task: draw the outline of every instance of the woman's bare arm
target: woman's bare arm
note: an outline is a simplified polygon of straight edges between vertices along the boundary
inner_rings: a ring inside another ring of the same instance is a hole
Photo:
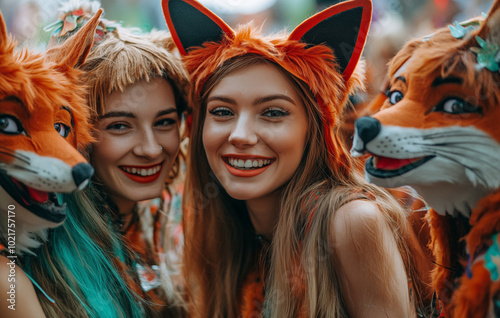
[[[341,207],[336,213],[333,220],[333,237],[335,250],[339,258],[342,286],[342,290],[350,316],[354,318],[368,317],[373,318],[383,317],[398,318],[415,316],[410,305],[407,277],[402,258],[399,252],[393,235],[383,215],[374,203],[362,200],[355,200]]]

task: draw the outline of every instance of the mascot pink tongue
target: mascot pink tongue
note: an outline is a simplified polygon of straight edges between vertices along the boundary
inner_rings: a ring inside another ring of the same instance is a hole
[[[43,191],[34,189],[30,187],[25,186],[29,194],[30,198],[40,203],[46,202],[50,199],[49,198],[48,192]],[[20,187],[24,186],[18,181],[14,179],[11,180]],[[30,203],[25,201],[26,205]]]
[[[377,169],[388,170],[396,170],[420,159],[421,158],[411,159],[396,159],[385,157],[378,156],[374,158],[374,164],[376,165]]]
[[[27,187],[31,198],[38,202],[42,203],[48,201],[48,193],[43,191],[32,189],[34,188]]]

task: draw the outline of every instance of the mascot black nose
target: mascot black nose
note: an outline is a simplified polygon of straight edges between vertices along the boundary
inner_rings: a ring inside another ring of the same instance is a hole
[[[79,189],[84,187],[87,183],[86,181],[90,179],[94,172],[94,170],[90,164],[86,163],[80,163],[73,167],[72,171],[72,175],[75,183],[76,185]]]
[[[379,133],[381,129],[381,123],[377,119],[370,117],[363,117],[358,119],[355,123],[355,127],[357,134],[362,141],[365,145],[375,138]]]

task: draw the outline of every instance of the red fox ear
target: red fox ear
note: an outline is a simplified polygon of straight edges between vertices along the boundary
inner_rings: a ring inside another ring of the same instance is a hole
[[[482,39],[492,44],[496,44],[500,46],[500,0],[496,0],[493,4],[480,30],[477,35]],[[469,40],[472,41],[471,46],[477,46],[475,37],[473,37]]]
[[[335,57],[345,81],[349,79],[353,72],[360,58],[366,39],[371,20],[372,10],[372,4],[371,0],[353,0],[340,3],[316,14],[306,20],[296,27],[289,37],[290,40],[298,40],[305,43],[314,45],[323,44],[333,49]]]
[[[8,36],[6,27],[1,10],[0,12],[0,48],[4,48],[5,47],[8,40]]]
[[[219,42],[226,34],[234,39],[234,31],[220,18],[201,4],[193,0],[162,0],[163,11],[168,28],[181,54],[186,55],[190,48],[201,46],[205,42],[210,41]]]
[[[101,8],[96,13],[78,32],[73,35],[60,46],[55,47],[47,51],[46,55],[46,59],[56,62],[60,66],[72,68],[76,68],[83,64],[93,45],[95,30],[100,21],[100,17],[103,11]]]

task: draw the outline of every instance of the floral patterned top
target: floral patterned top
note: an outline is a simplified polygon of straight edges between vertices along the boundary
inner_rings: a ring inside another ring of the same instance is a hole
[[[180,282],[180,267],[181,255],[184,242],[181,222],[182,218],[181,202],[184,189],[182,181],[168,186],[170,190],[164,190],[161,198],[144,201],[138,203],[135,217],[123,232],[124,241],[129,249],[135,254],[133,265],[137,274],[140,290],[135,291],[142,295],[144,299],[150,303],[151,310],[162,317],[168,312],[166,290],[181,289]]]

